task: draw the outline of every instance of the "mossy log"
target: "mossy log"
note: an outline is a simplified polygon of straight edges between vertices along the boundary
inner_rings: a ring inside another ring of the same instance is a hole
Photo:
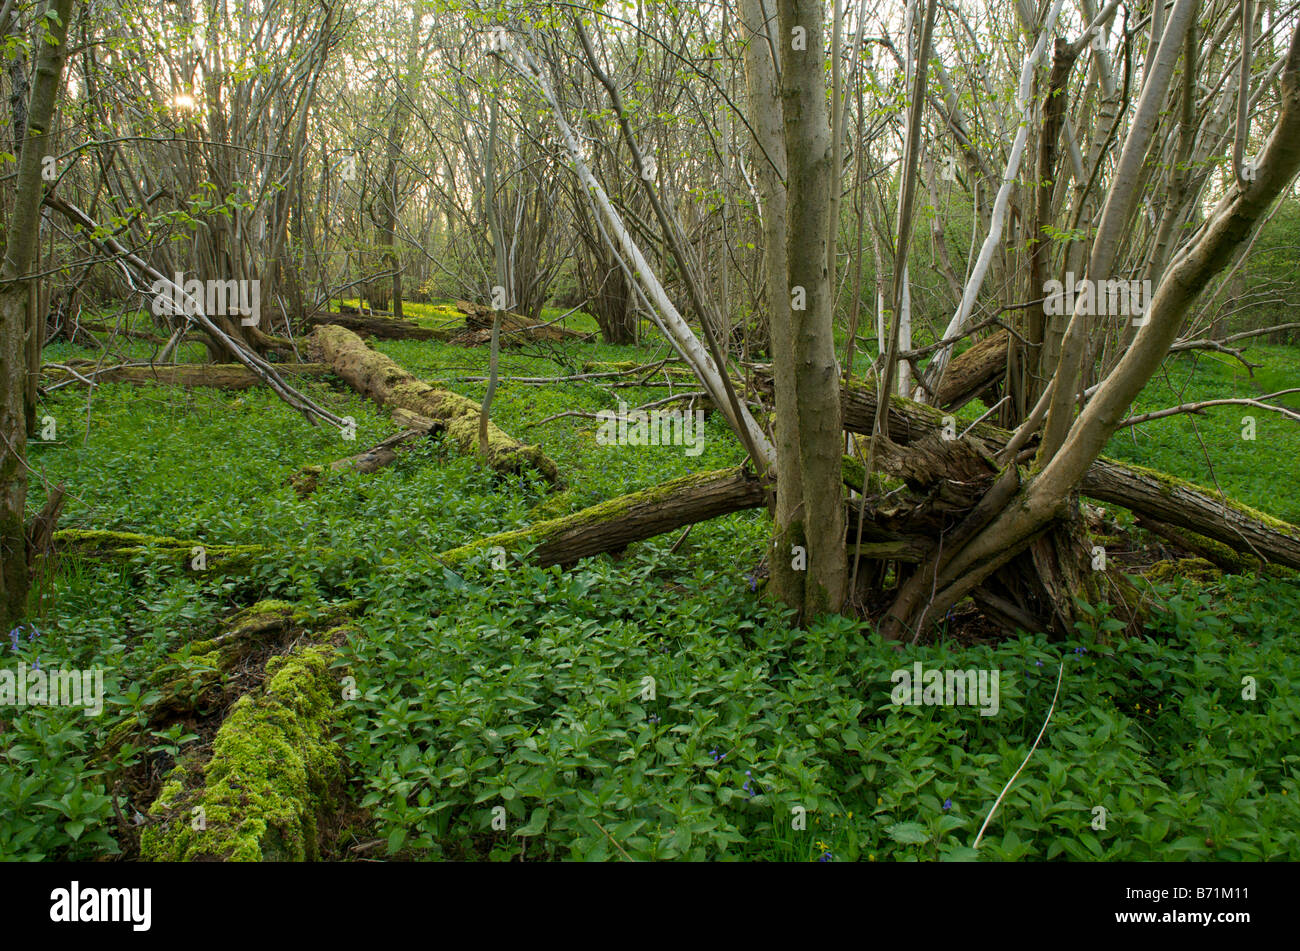
[[[336,656],[335,648],[325,643],[269,660],[264,688],[237,701],[215,737],[210,759],[201,766],[185,761],[170,773],[149,812],[155,822],[142,831],[141,856],[150,861],[311,861],[319,858],[318,821],[331,810],[332,792],[342,780],[341,754],[331,738],[341,693],[337,676],[329,669]]]
[[[269,548],[258,545],[216,545],[193,539],[186,540],[167,536],[152,536],[129,532],[68,528],[55,531],[53,535],[53,549],[57,556],[70,554],[110,561],[127,562],[142,554],[152,553],[170,562],[181,563],[189,570],[238,573],[249,569],[258,558],[285,554],[283,548]]]
[[[362,336],[371,336],[381,339],[435,341],[447,342],[456,331],[448,328],[426,328],[413,321],[381,316],[371,316],[349,313],[318,312],[306,315],[306,322],[309,327],[324,326],[340,326]]]
[[[1294,569],[1300,569],[1300,528],[1235,501],[1221,499],[1208,489],[1159,471],[1102,457],[1092,465],[1078,488],[1082,494],[1099,501],[1118,505],[1142,516],[1202,535],[1236,551]],[[944,441],[945,412],[899,397],[892,396],[887,425],[898,452],[924,452]],[[855,381],[842,387],[842,405],[845,430],[869,435],[875,419],[877,400],[875,388]],[[969,448],[968,457],[989,459],[1009,441],[1010,433],[991,424],[979,423],[959,440]]]
[[[79,374],[99,383],[120,382],[138,384],[153,384],[189,387],[211,387],[228,390],[244,390],[263,385],[266,381],[241,364],[163,364],[152,366],[136,366],[112,367],[96,370],[96,363],[68,363]],[[318,364],[275,364],[275,370],[283,376],[308,378],[321,377],[333,372],[329,366]],[[47,367],[42,370],[43,376],[52,383],[67,380],[84,383],[77,375],[57,367]]]
[[[368,347],[356,334],[340,326],[318,326],[309,339],[311,349],[356,391],[381,405],[404,409],[441,422],[449,435],[466,455],[478,453],[480,404],[468,398],[417,379],[388,357]],[[489,422],[487,456],[490,467],[499,472],[517,472],[524,468],[533,468],[554,486],[561,482],[556,466],[538,447],[522,444]]]
[[[765,504],[765,492],[759,480],[739,467],[686,475],[558,518],[513,531],[487,537],[437,556],[448,567],[458,567],[478,558],[491,556],[491,550],[498,547],[511,554],[521,555],[531,550],[531,561],[542,566],[571,564],[584,557],[620,550],[632,543],[694,523]]]
[[[1137,523],[1140,527],[1156,535],[1183,552],[1189,552],[1213,564],[1222,571],[1237,574],[1259,571],[1263,566],[1259,559],[1251,555],[1241,554],[1226,546],[1193,532],[1180,530],[1145,516],[1138,516]]]
[[[150,693],[157,697],[143,709],[126,716],[107,730],[105,739],[100,745],[100,755],[111,753],[129,739],[140,736],[177,718],[196,712],[227,695],[231,676],[247,658],[262,650],[284,643],[310,621],[295,604],[267,599],[241,611],[224,621],[212,637],[190,642],[168,653],[163,673],[156,673],[149,679]],[[310,622],[317,626],[338,624],[361,610],[362,602],[353,601],[335,606],[322,617],[313,617]],[[183,671],[179,674],[174,672],[178,664]]]

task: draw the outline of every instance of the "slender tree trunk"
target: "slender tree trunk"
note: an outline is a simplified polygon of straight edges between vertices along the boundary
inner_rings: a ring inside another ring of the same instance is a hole
[[[24,616],[29,580],[24,520],[27,488],[26,449],[27,333],[37,333],[35,315],[29,313],[32,283],[30,276],[38,237],[43,186],[40,172],[50,125],[57,101],[72,0],[52,0],[36,30],[42,35],[28,114],[24,144],[19,162],[16,200],[7,235],[5,258],[0,268],[0,435],[5,443],[0,449],[0,616],[0,628],[7,630]]]
[[[794,549],[805,545],[800,508],[803,494],[794,372],[795,368],[789,288],[786,258],[786,224],[787,212],[785,143],[774,52],[778,39],[774,0],[743,0],[741,11],[748,41],[745,50],[747,82],[756,147],[754,164],[761,203],[767,294],[770,316],[770,345],[774,371],[776,464],[777,482],[770,564],[770,590],[785,603],[797,607],[803,604],[804,573],[792,567]]]
[[[825,78],[824,18],[821,0],[779,0],[781,84],[789,188],[786,251],[789,288],[786,292],[792,302],[794,371],[802,481],[802,524],[806,527],[807,571],[803,603],[804,617],[840,610],[844,603],[847,575],[841,479],[842,443],[838,361],[835,356],[833,330],[833,292],[827,267],[831,185],[834,179]]]

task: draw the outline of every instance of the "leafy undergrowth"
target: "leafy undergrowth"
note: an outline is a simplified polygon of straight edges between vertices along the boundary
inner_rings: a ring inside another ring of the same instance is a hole
[[[1148,422],[1116,434],[1107,450],[1109,455],[1179,475],[1212,489],[1217,485],[1226,495],[1293,523],[1300,523],[1300,435],[1295,421],[1280,414],[1245,405],[1208,407],[1204,415],[1185,414]],[[1295,348],[1256,346],[1245,353],[1252,363],[1265,363],[1252,377],[1238,361],[1224,355],[1196,352],[1168,360],[1141,395],[1131,412],[1135,415],[1177,405],[1215,399],[1251,399],[1298,386],[1300,354]],[[1279,398],[1282,404],[1300,411],[1300,392]]]
[[[676,534],[636,545],[623,558],[592,558],[570,572],[479,564],[448,573],[435,556],[460,544],[684,474],[736,463],[742,455],[719,421],[708,421],[704,448],[597,446],[594,420],[554,414],[640,404],[669,394],[665,385],[605,391],[588,384],[500,385],[492,415],[505,432],[545,447],[570,487],[555,495],[530,476],[499,479],[439,441],[421,445],[375,475],[331,475],[306,499],[287,484],[298,469],[356,453],[397,429],[380,411],[329,379],[302,384],[311,397],[358,422],[355,443],[310,426],[264,389],[237,393],[117,385],[56,391],[40,409],[56,421],[56,439],[32,448],[33,469],[70,490],[63,523],[272,548],[251,573],[192,572],[143,556],[123,567],[67,559],[32,595],[32,624],[0,644],[7,667],[103,668],[106,712],[95,718],[73,707],[4,707],[0,778],[0,857],[87,859],[132,851],[150,802],[134,799],[126,774],[162,775],[201,739],[182,722],[101,756],[106,726],[154,702],[151,675],[188,664],[183,644],[207,637],[236,609],[268,596],[295,603],[306,621],[353,597],[368,604],[338,662],[356,677],[355,694],[341,688],[336,731],[348,764],[350,794],[329,857],[869,859],[968,858],[981,822],[1043,725],[1063,662],[1061,692],[1043,741],[988,825],[980,858],[1300,858],[1297,770],[1300,596],[1293,580],[1239,578],[1160,592],[1147,637],[1107,645],[1105,611],[1069,645],[1032,636],[991,645],[938,644],[900,656],[857,623],[833,618],[802,632],[754,592],[767,522],[757,511],[698,524],[673,553]],[[1226,439],[1240,433],[1238,406],[1195,419],[1224,490],[1279,516],[1300,519],[1295,436],[1279,419],[1258,413],[1258,438],[1231,455]],[[984,717],[976,706],[893,706],[891,671],[919,660],[925,667],[999,671],[998,714]],[[1188,421],[1173,418],[1117,438],[1109,451],[1211,485]],[[548,377],[580,372],[584,361],[662,360],[666,351],[589,342],[502,351],[502,376]],[[376,345],[415,373],[479,398],[487,351],[424,343],[383,342]],[[1169,362],[1178,397],[1153,381],[1139,410],[1230,392],[1259,393],[1201,357]],[[1296,352],[1265,350],[1266,374],[1284,378]],[[50,360],[90,355],[60,343]],[[410,316],[437,322],[436,307]]]

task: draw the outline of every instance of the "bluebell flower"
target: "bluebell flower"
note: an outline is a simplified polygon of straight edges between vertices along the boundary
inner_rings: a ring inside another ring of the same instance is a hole
[[[942,807],[944,811],[950,810],[952,806],[952,802],[951,798],[946,798],[944,802]]]
[[[1044,663],[1040,660],[1035,662],[1037,667],[1042,667]]]
[[[832,853],[826,850],[818,860],[818,862],[826,862],[830,861],[833,857]]]

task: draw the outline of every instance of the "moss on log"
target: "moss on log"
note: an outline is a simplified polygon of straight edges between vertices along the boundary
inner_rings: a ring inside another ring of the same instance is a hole
[[[318,326],[310,338],[310,347],[353,388],[380,405],[404,409],[443,422],[450,437],[466,455],[478,453],[480,404],[468,398],[417,379],[388,357],[368,347],[355,333],[338,326]],[[489,422],[488,429],[488,464],[496,471],[514,473],[528,467],[538,472],[553,486],[561,482],[556,465],[537,447],[520,443]]]
[[[693,523],[765,504],[765,492],[759,480],[739,467],[686,475],[646,489],[600,503],[567,516],[544,521],[522,529],[486,537],[438,556],[441,562],[450,567],[462,566],[478,557],[487,557],[495,547],[519,556],[531,550],[531,560],[542,566],[571,564],[585,557],[621,549],[632,543]]]
[[[284,642],[309,621],[298,606],[278,600],[264,600],[242,610],[223,622],[218,632],[211,637],[191,642],[168,654],[165,666],[150,677],[149,685],[158,697],[141,710],[124,717],[108,729],[105,740],[100,744],[100,755],[111,753],[127,741],[178,717],[197,711],[209,703],[219,699],[223,688],[242,662],[259,651]],[[324,616],[310,619],[316,626],[337,624],[361,610],[361,602],[353,601],[333,607]],[[182,673],[174,673],[178,665]]]
[[[67,528],[53,532],[53,548],[57,555],[73,554],[108,561],[127,562],[142,554],[154,554],[168,561],[183,564],[187,569],[236,573],[248,570],[257,558],[270,554],[283,554],[283,549],[271,549],[258,545],[215,545],[194,539],[187,540],[166,536],[152,536],[129,532]],[[195,559],[200,556],[201,549],[202,569],[194,569]]]
[[[171,772],[149,813],[157,821],[142,832],[141,857],[153,861],[307,861],[319,858],[318,830],[320,819],[331,810],[331,790],[342,780],[341,755],[331,739],[339,695],[339,683],[329,667],[336,655],[334,647],[321,645],[270,659],[266,682],[259,694],[242,696],[219,729],[207,764],[182,763]]]

